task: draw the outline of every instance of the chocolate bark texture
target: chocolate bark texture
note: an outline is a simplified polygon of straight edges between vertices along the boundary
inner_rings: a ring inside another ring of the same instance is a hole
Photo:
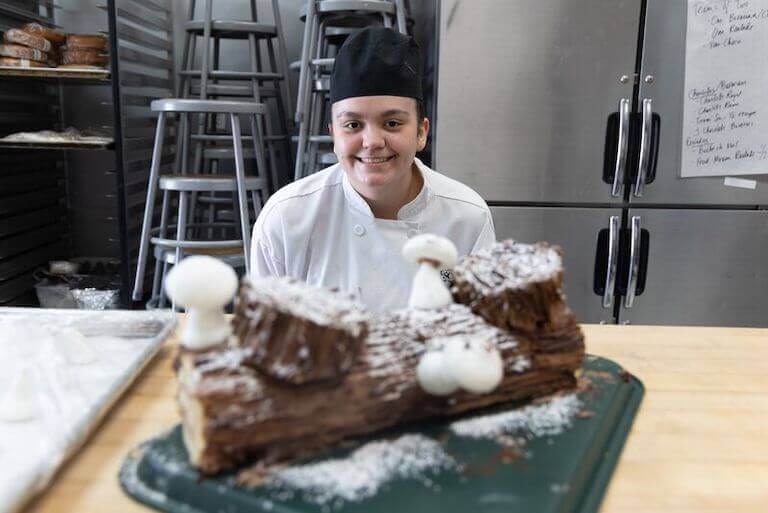
[[[343,294],[310,286],[289,278],[272,278],[254,279],[246,278],[241,283],[232,324],[234,334],[243,346],[250,348],[247,363],[267,376],[285,384],[300,385],[325,381],[338,382],[349,370],[365,339],[369,315],[362,307]]]
[[[581,334],[575,316],[568,306],[562,289],[563,283],[562,250],[543,242],[532,244],[520,243],[510,239],[496,243],[493,247],[466,257],[451,271],[451,290],[455,301],[466,305],[491,324],[514,333],[532,336],[541,344],[554,350],[563,338],[577,337]]]
[[[249,365],[254,351],[250,344],[207,353],[181,354],[180,395],[187,446],[193,463],[205,473],[215,473],[255,459],[271,462],[298,457],[329,446],[351,436],[366,434],[399,424],[436,416],[451,415],[501,402],[538,396],[576,385],[572,371],[580,365],[580,354],[560,354],[534,369],[536,357],[531,342],[517,339],[489,325],[460,304],[441,310],[427,312],[401,311],[372,321],[366,344],[349,371],[339,383],[319,382],[298,386],[271,379]],[[506,374],[501,386],[491,393],[482,395],[459,392],[447,397],[427,395],[417,384],[415,368],[430,336],[492,337],[501,351]]]
[[[272,282],[246,279],[241,287],[233,320],[234,335],[229,345],[202,352],[179,351],[179,401],[182,413],[184,438],[192,464],[205,474],[214,474],[250,463],[260,465],[290,460],[326,449],[348,438],[436,416],[450,416],[501,403],[532,398],[575,387],[574,371],[581,366],[584,350],[583,339],[571,330],[547,332],[546,343],[520,330],[516,334],[491,324],[464,305],[456,304],[434,310],[400,310],[381,315],[368,314],[362,307],[338,294],[282,278]],[[443,397],[429,395],[418,386],[415,369],[431,338],[448,336],[489,339],[499,348],[504,364],[504,377],[499,387],[487,394],[459,392]],[[241,471],[240,481],[256,485],[261,472],[250,470]]]

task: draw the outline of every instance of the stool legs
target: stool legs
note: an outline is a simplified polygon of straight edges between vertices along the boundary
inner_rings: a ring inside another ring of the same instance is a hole
[[[263,119],[255,119],[255,116],[251,116],[251,127],[252,137],[255,143],[257,137],[263,141],[263,130],[265,130],[266,134],[269,139],[266,143],[270,158],[270,170],[269,177],[272,187],[277,187],[277,156],[275,150],[275,145],[276,141],[272,140],[273,132],[269,117],[265,115]],[[255,72],[261,68],[260,64],[259,49],[257,45],[255,35],[249,35],[250,62],[251,70]],[[253,97],[257,103],[262,103],[261,94],[259,88],[260,86],[257,79],[252,78],[252,85]],[[267,172],[266,168],[261,168],[261,162],[256,163],[267,177]],[[254,144],[254,149],[258,159],[259,152]],[[262,129],[262,122],[263,120],[264,129]]]
[[[205,0],[205,10],[203,26],[203,37],[201,61],[200,84],[200,93],[199,98],[202,100],[208,99],[208,94],[207,90],[209,77],[209,73],[212,67],[210,62],[211,58],[212,22],[212,0]],[[197,173],[201,170],[203,143],[199,139],[194,146],[194,167],[193,172]],[[199,114],[196,133],[202,136],[205,132],[205,124],[207,116]]]
[[[166,238],[167,234],[169,209],[170,207],[170,196],[169,191],[164,190],[163,195],[161,215],[161,221],[159,233],[159,238]],[[152,298],[159,297],[162,295],[162,284],[161,277],[164,276],[163,269],[164,260],[157,258],[155,264],[155,272],[153,280]]]
[[[265,143],[259,120],[254,116],[250,116],[250,121],[252,136],[252,143],[258,171],[266,177],[267,170],[264,155]],[[276,164],[272,159],[270,167],[271,181],[276,185],[278,178]]]
[[[159,172],[161,164],[165,124],[165,113],[161,112],[159,115],[157,125],[147,192],[147,199],[144,212],[138,259],[138,265],[134,284],[133,299],[137,301],[142,299],[143,294],[143,285],[149,248],[151,226],[155,200],[159,179]]]
[[[305,177],[317,171],[318,155],[319,144],[312,142],[312,135],[321,133],[323,118],[324,111],[325,95],[319,91],[312,94],[311,110],[311,122],[307,123],[309,126],[307,141],[308,139],[308,150],[307,161],[305,167]]]
[[[274,15],[274,22],[277,29],[278,37],[278,48],[280,56],[280,64],[279,68],[274,62],[272,65],[273,69],[281,69],[281,74],[283,75],[282,86],[284,90],[283,97],[283,103],[286,109],[290,110],[292,106],[293,97],[291,89],[288,61],[287,59],[286,48],[283,32],[278,0],[272,0],[272,8]],[[268,40],[268,46],[272,46],[271,40]],[[273,49],[270,55],[274,55]],[[288,119],[284,117],[283,119]]]
[[[244,252],[246,273],[250,273],[250,228],[247,197],[245,185],[245,177],[240,122],[238,116],[233,113],[230,116],[233,140],[238,201],[240,213],[240,219]]]
[[[318,17],[314,15],[310,16],[310,11],[314,12],[312,0],[309,4],[305,27],[305,33],[310,41],[306,42],[306,54],[302,53],[302,62],[298,102],[301,106],[301,119],[296,118],[299,124],[299,137],[294,175],[294,179],[297,180],[305,176],[306,154],[309,138],[311,115],[311,99],[313,87],[314,70],[311,62],[316,53],[316,41],[320,30]]]
[[[304,94],[306,83],[309,79],[310,59],[310,49],[309,49],[311,38],[312,28],[315,18],[315,0],[309,0],[307,4],[307,11],[302,44],[300,69],[297,100],[295,119],[296,123],[302,123],[305,117],[304,112],[305,99]]]
[[[188,199],[187,192],[181,191],[179,195],[176,241],[184,241],[186,238],[186,233],[188,210]],[[175,248],[175,263],[180,262],[183,257],[183,251],[180,245]]]
[[[191,69],[192,66],[189,64],[190,52],[195,46],[191,44],[193,36],[190,32],[186,32],[184,38],[184,46],[183,55],[181,61],[185,69]],[[178,77],[177,87],[174,95],[178,98],[186,97],[186,84],[188,79],[184,74]],[[190,0],[186,19],[189,20],[193,19],[196,4],[196,0]]]
[[[276,100],[277,113],[280,124],[279,128],[284,137],[283,141],[285,168],[287,171],[293,167],[293,150],[291,142],[291,135],[293,131],[293,124],[288,122],[287,109],[291,109],[289,71],[286,63],[282,68],[282,62],[278,65],[274,46],[271,40],[267,39],[267,46],[271,69],[275,70],[279,68],[281,74],[285,77],[282,81],[274,81],[274,86],[279,89],[280,96]],[[280,186],[279,182],[273,183],[273,190],[277,190]]]
[[[180,149],[176,149],[181,152],[180,169],[175,170],[179,174],[186,174],[188,170],[189,136],[190,126],[190,117],[189,113],[180,114],[181,118],[181,138]]]
[[[403,34],[407,33],[406,15],[406,11],[404,3],[404,0],[395,0],[396,10],[396,14],[398,31]]]

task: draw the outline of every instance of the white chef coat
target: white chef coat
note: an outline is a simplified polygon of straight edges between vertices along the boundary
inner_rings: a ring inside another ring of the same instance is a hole
[[[423,177],[423,187],[418,196],[400,209],[396,220],[376,219],[363,197],[353,188],[339,163],[286,186],[270,197],[259,216],[253,228],[250,272],[257,276],[290,276],[317,286],[336,287],[351,294],[374,310],[380,311],[407,306],[412,280],[418,266],[402,259],[401,250],[408,238],[423,233],[432,233],[449,238],[456,245],[459,257],[488,247],[495,242],[495,232],[489,208],[482,198],[470,188],[429,168],[416,158],[417,166]]]

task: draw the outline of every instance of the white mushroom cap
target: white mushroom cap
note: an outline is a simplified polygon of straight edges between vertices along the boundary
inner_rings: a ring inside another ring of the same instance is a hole
[[[408,240],[402,250],[402,254],[405,259],[413,263],[418,263],[422,260],[426,259],[438,262],[441,269],[453,267],[458,259],[456,246],[448,239],[444,237],[432,234],[422,234]]]
[[[204,309],[221,308],[231,301],[237,289],[238,281],[235,271],[228,265],[213,257],[200,255],[186,257],[170,271],[165,280],[165,289],[171,299],[179,305],[188,308],[200,308]]]

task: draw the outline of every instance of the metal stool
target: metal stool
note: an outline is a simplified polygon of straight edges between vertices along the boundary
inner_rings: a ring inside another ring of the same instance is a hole
[[[138,302],[143,297],[145,273],[150,244],[154,245],[160,252],[155,252],[156,260],[153,287],[153,296],[162,295],[161,278],[169,264],[180,261],[186,252],[206,253],[215,256],[225,250],[242,254],[245,270],[249,272],[250,240],[250,215],[247,197],[250,193],[254,215],[258,215],[267,193],[267,180],[258,174],[265,171],[264,143],[254,125],[258,122],[257,118],[265,116],[267,111],[263,104],[212,100],[164,99],[151,102],[152,111],[159,112],[139,248],[138,263],[132,298]],[[179,174],[161,176],[160,171],[166,119],[170,113],[178,113],[189,127],[189,115],[221,114],[229,117],[232,133],[231,137],[235,164],[235,176],[198,175],[186,173],[186,168]],[[217,223],[213,218],[207,223],[196,223],[196,195],[204,193],[213,195],[227,191],[235,195],[235,216],[240,223],[233,223],[239,238],[227,240],[197,240],[188,238],[188,233],[201,228],[223,228],[227,223]],[[252,153],[256,163],[256,176],[246,177],[239,115],[248,115],[254,135]],[[159,227],[152,226],[158,188],[163,191],[163,195]],[[171,192],[178,194],[178,208],[175,226],[170,224]],[[175,238],[169,237],[170,231],[175,227]]]
[[[270,0],[275,24],[259,23],[255,0],[250,1],[251,21],[213,20],[213,0],[205,0],[203,20],[194,20],[196,0],[191,0],[185,30],[185,44],[177,94],[179,98],[196,97],[202,100],[211,99],[222,99],[251,100],[257,103],[272,102],[274,110],[255,126],[262,131],[261,138],[266,142],[269,157],[271,185],[272,190],[278,188],[280,180],[279,166],[289,170],[292,166],[292,148],[290,138],[292,119],[291,95],[285,47],[277,0]],[[205,147],[214,147],[224,134],[217,133],[215,114],[200,121],[192,138],[194,150],[193,171],[199,172],[204,161],[203,152]],[[249,70],[222,70],[219,65],[220,55],[220,44],[222,40],[240,40],[248,43]],[[202,50],[199,68],[195,67],[195,51],[199,37]],[[262,63],[262,44],[269,64]],[[230,82],[251,82],[247,85],[237,85]],[[277,41],[277,52],[273,40]],[[282,156],[278,165],[278,154]],[[234,158],[230,153],[226,158]]]
[[[386,27],[392,27],[396,22],[398,31],[406,33],[406,12],[403,0],[309,0],[306,9],[304,33],[299,71],[299,81],[295,119],[298,124],[297,145],[294,173],[294,179],[299,179],[316,171],[320,152],[317,146],[331,144],[330,136],[325,132],[325,119],[329,110],[327,103],[329,77],[334,61],[332,49],[342,41],[346,34],[363,27],[379,23]]]

